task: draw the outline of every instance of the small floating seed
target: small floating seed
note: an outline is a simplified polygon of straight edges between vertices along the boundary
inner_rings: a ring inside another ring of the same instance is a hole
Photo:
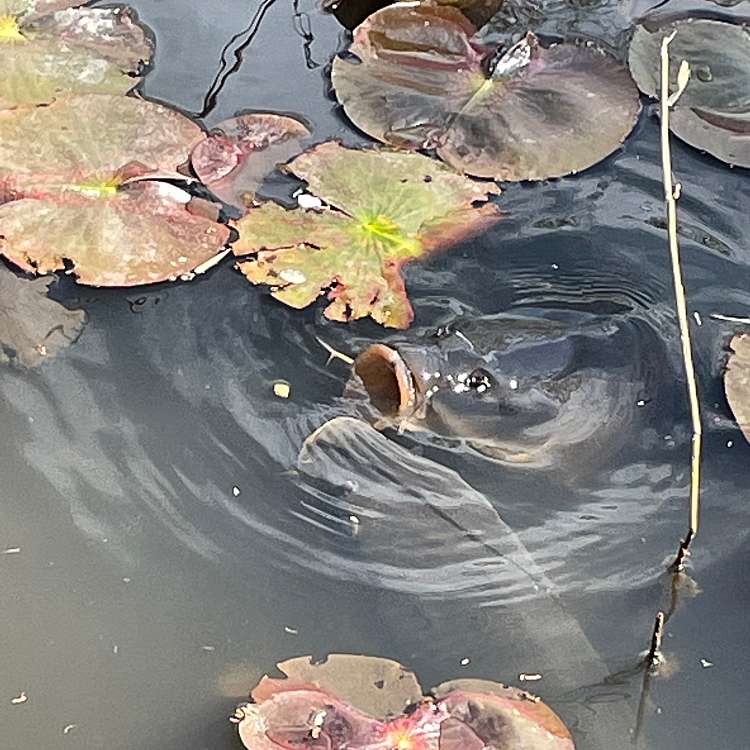
[[[278,397],[278,398],[287,399],[290,397],[291,387],[289,383],[285,381],[276,381],[273,385],[273,389],[274,395]]]

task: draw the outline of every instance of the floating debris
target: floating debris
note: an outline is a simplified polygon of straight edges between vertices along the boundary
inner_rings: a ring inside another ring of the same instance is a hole
[[[27,693],[23,690],[18,696],[11,698],[11,704],[16,705],[20,705],[26,703],[29,699]]]

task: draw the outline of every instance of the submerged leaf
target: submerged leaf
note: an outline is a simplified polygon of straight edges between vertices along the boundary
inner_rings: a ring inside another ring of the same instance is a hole
[[[48,198],[18,200],[0,206],[0,253],[24,270],[43,274],[64,269],[69,262],[80,283],[98,286],[131,286],[176,279],[189,274],[226,244],[230,233],[227,227],[190,212],[190,196],[177,188],[157,182],[140,182],[106,195],[95,196],[70,194],[62,201]]]
[[[203,141],[198,144],[191,155],[191,164],[198,177],[217,196],[228,203],[241,207],[249,207],[262,180],[274,169],[302,150],[302,141],[310,136],[310,132],[304,124],[290,117],[263,113],[240,115],[222,123]]]
[[[740,429],[747,440],[750,442],[750,333],[743,333],[735,335],[730,344],[731,353],[728,359],[724,382],[727,399]]]
[[[48,103],[65,94],[78,92],[124,94],[139,83],[138,74],[142,65],[149,62],[153,51],[151,41],[131,9],[121,6],[105,8],[77,8],[84,3],[48,0],[0,0],[0,109],[27,103],[36,104]]]
[[[472,38],[476,28],[456,9],[427,3],[400,3],[377,12],[356,29],[349,57],[338,57],[333,63],[332,80],[338,100],[354,123],[368,134],[388,144],[408,148],[435,148],[442,159],[468,174],[500,180],[536,180],[567,175],[588,168],[613,152],[632,130],[640,110],[639,96],[626,68],[614,58],[592,45],[560,44],[545,46],[531,33],[498,58],[496,50],[478,45]]]
[[[17,365],[29,368],[37,366],[76,340],[85,323],[85,313],[80,310],[70,310],[46,296],[53,279],[25,279],[0,266],[0,363]]]
[[[670,128],[675,135],[692,146],[703,150],[728,163],[750,168],[750,54],[750,31],[743,26],[715,20],[691,18],[653,26],[647,23],[636,28],[629,50],[629,63],[632,75],[640,89],[650,97],[660,97],[660,53],[662,38],[676,33],[669,47],[670,63],[670,93],[679,89],[679,71],[684,60],[690,65],[691,76],[670,117]]]
[[[401,265],[483,230],[500,219],[496,205],[487,203],[476,209],[473,204],[499,192],[494,184],[477,184],[424,156],[383,151],[349,149],[330,141],[297,157],[287,169],[308,183],[310,190],[333,207],[321,211],[287,210],[271,202],[252,209],[238,224],[240,236],[234,247],[235,255],[258,253],[254,259],[240,263],[239,268],[251,282],[272,285],[274,297],[295,308],[307,307],[325,290],[331,303],[324,313],[331,319],[345,321],[369,316],[388,327],[407,328],[413,317],[401,274]]]

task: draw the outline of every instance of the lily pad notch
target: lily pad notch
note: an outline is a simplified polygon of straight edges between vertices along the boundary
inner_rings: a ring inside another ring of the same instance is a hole
[[[573,43],[547,44],[531,33],[505,52],[476,42],[476,28],[456,8],[427,3],[397,3],[373,14],[356,29],[348,55],[335,58],[332,68],[332,83],[339,102],[356,126],[375,139],[395,147],[411,149],[433,149],[440,158],[454,168],[469,175],[503,181],[540,180],[575,173],[592,166],[616,150],[635,126],[641,108],[639,95],[626,66],[593,44]]]
[[[298,310],[312,304],[321,294],[330,300],[324,314],[330,319],[345,322],[369,316],[386,327],[407,328],[414,319],[401,271],[403,265],[484,231],[500,219],[499,208],[488,199],[501,191],[494,183],[477,183],[424,155],[379,149],[350,149],[330,140],[296,157],[284,170],[307,182],[309,190],[326,204],[319,209],[287,209],[270,201],[253,208],[238,223],[239,238],[232,248],[235,256],[255,255],[237,266],[251,283],[270,285],[273,297]]]

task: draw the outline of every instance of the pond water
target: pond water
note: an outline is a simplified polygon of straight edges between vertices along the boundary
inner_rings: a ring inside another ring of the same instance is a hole
[[[122,290],[84,289],[64,280],[53,289],[58,300],[85,307],[90,320],[77,344],[36,371],[0,370],[2,504],[0,510],[0,720],[3,748],[211,749],[240,747],[227,717],[260,676],[291,655],[349,652],[389,656],[415,669],[425,687],[461,675],[518,683],[520,673],[542,673],[532,687],[573,727],[580,750],[632,747],[642,683],[637,660],[649,641],[654,612],[670,603],[670,576],[659,574],[687,527],[689,425],[664,226],[658,122],[647,109],[622,150],[581,175],[540,184],[507,186],[500,202],[507,216],[490,233],[405,271],[417,317],[414,329],[397,336],[367,322],[344,326],[325,321],[319,308],[293,312],[250,285],[227,263],[191,283]],[[612,443],[575,463],[544,470],[513,468],[425,434],[387,434],[360,464],[361,478],[347,482],[335,459],[317,476],[296,470],[303,439],[330,417],[352,412],[342,395],[350,372],[340,360],[329,363],[316,337],[349,354],[379,340],[415,340],[453,319],[519,312],[616,323],[640,337],[632,349],[611,353],[610,370],[627,378],[638,367],[646,374],[637,417],[613,426]],[[750,448],[733,423],[720,382],[726,344],[739,325],[710,317],[750,315],[750,251],[747,247],[749,175],[675,142],[672,155],[681,184],[681,240],[706,427],[703,527],[688,570],[696,586],[683,585],[664,645],[673,675],[652,681],[637,746],[662,750],[746,747],[750,724],[745,678],[750,666],[746,619],[750,562],[748,483]],[[142,88],[146,95],[198,116],[208,128],[243,109],[282,111],[307,121],[317,142],[336,137],[348,145],[365,143],[330,96],[327,65],[348,40],[347,29],[313,2],[138,0],[132,4],[157,36],[156,61]],[[472,554],[467,525],[486,498],[532,556],[543,584],[530,589],[513,576],[494,578],[492,554],[481,553],[470,581],[459,562]],[[614,33],[623,22],[617,2],[553,3],[564,29],[588,13]],[[430,491],[455,505],[462,530],[435,513]],[[429,475],[439,478],[416,491],[405,479],[407,468]],[[268,195],[288,197],[295,185],[278,178],[267,185]],[[291,383],[289,400],[274,398],[271,384],[279,378]],[[361,530],[349,517],[357,507]]]

